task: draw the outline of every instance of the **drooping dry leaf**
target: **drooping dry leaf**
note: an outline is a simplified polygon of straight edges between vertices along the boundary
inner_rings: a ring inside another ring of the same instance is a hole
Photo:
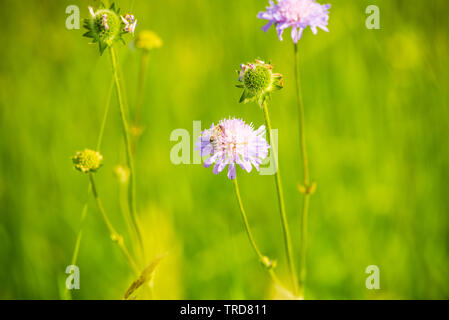
[[[155,258],[142,272],[139,278],[132,283],[126,292],[123,299],[127,300],[131,295],[133,293],[144,284],[151,280],[151,277],[154,271],[160,262],[168,253],[165,253]]]

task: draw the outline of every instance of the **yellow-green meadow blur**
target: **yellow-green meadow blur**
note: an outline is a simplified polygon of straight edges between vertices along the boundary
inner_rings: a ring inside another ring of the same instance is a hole
[[[298,43],[310,174],[317,190],[311,197],[308,217],[306,299],[449,299],[449,78],[448,1],[440,0],[425,1],[385,0],[318,1],[331,4],[328,33],[320,30],[316,36],[307,28]],[[249,244],[232,181],[226,177],[227,170],[216,175],[194,162],[194,121],[201,121],[203,129],[224,118],[237,117],[258,127],[265,122],[263,113],[255,103],[238,103],[243,90],[236,88],[240,64],[257,59],[272,63],[283,78],[283,89],[273,94],[269,105],[272,128],[278,129],[279,163],[296,267],[299,268],[300,214],[303,196],[297,189],[303,173],[299,147],[293,44],[287,29],[281,43],[272,27],[266,34],[260,29],[266,22],[255,17],[269,4],[264,0],[116,0],[116,5],[137,19],[134,39],[126,34],[128,44],[115,43],[127,117],[140,125],[132,129],[135,170],[137,213],[145,247],[146,265],[163,254],[144,298],[165,299],[260,299],[289,298],[288,294],[276,287]],[[81,19],[89,17],[88,6],[98,7],[99,1],[76,0],[16,1],[0,1],[1,40],[0,65],[0,299],[65,299],[66,268],[71,264],[84,206],[88,203],[76,265],[80,271],[80,290],[71,290],[72,299],[121,299],[136,277],[106,228],[92,194],[88,194],[89,176],[74,169],[72,158],[77,151],[88,149],[102,152],[102,167],[94,173],[96,190],[107,214],[133,255],[138,248],[121,213],[128,211],[127,186],[129,179],[120,115],[108,50],[100,57],[97,44],[89,44]],[[236,168],[240,192],[254,237],[262,253],[276,262],[276,272],[285,285],[290,282],[274,177]],[[189,130],[190,164],[173,164],[169,152],[179,141],[169,139],[174,129]],[[368,5],[377,5],[380,10],[380,30],[365,28]],[[365,269],[373,264],[379,267],[380,289],[367,289]],[[80,10],[80,29],[66,29],[67,7],[75,4]],[[100,150],[96,149],[107,101],[111,101]],[[138,93],[142,62],[147,66],[141,97]]]

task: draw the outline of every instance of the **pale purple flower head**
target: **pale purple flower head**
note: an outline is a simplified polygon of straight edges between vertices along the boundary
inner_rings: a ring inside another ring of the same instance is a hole
[[[261,29],[266,32],[274,23],[279,38],[282,42],[282,34],[285,29],[292,27],[291,34],[294,43],[296,44],[301,37],[304,29],[309,26],[315,35],[318,27],[327,32],[328,32],[327,26],[329,17],[329,12],[330,4],[321,5],[314,0],[278,0],[276,5],[272,0],[269,1],[270,6],[266,8],[266,12],[261,12],[256,16],[260,19],[268,20],[269,22]]]
[[[121,16],[121,18],[125,25],[124,31],[133,34],[135,30],[137,22],[137,19],[135,20],[133,15],[131,14],[126,14],[125,17]]]
[[[210,156],[204,163],[204,167],[208,167],[215,163],[213,171],[216,174],[224,170],[227,165],[229,165],[228,172],[228,178],[232,180],[236,177],[236,164],[240,165],[240,167],[248,172],[252,171],[252,165],[259,171],[259,166],[267,156],[270,147],[264,137],[266,127],[263,125],[254,131],[253,124],[248,125],[241,119],[222,119],[217,126],[212,124],[210,128],[203,131],[196,144],[196,150],[199,150],[201,156]]]

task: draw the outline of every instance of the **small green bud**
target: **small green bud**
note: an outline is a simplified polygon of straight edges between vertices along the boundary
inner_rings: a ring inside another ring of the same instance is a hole
[[[254,69],[250,68],[244,73],[243,78],[244,87],[249,91],[256,94],[268,89],[271,84],[271,70],[262,66],[256,65]]]
[[[261,106],[267,100],[271,98],[271,92],[283,88],[283,82],[282,75],[277,73],[276,74],[272,72],[273,66],[270,64],[266,64],[262,61],[256,59],[255,62],[241,65],[241,69],[239,72],[239,80],[243,83],[236,86],[244,89],[243,93],[240,99],[240,102],[248,103],[249,102],[256,102]]]
[[[72,158],[75,168],[83,173],[95,172],[102,164],[103,156],[99,152],[88,149],[86,149],[83,151],[77,152],[75,156]]]

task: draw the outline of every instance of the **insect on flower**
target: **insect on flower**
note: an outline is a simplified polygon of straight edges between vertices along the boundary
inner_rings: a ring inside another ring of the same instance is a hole
[[[229,165],[228,172],[228,178],[232,180],[236,177],[236,171],[235,164],[241,165],[240,167],[250,173],[253,165],[258,170],[262,160],[266,158],[270,147],[264,137],[265,131],[265,126],[263,125],[256,130],[254,130],[253,124],[248,125],[241,119],[230,118],[221,120],[218,125],[212,124],[210,128],[203,131],[196,144],[196,150],[199,150],[201,156],[210,156],[204,163],[204,167],[208,167],[215,163],[213,171],[215,175],[224,170],[227,165]]]

